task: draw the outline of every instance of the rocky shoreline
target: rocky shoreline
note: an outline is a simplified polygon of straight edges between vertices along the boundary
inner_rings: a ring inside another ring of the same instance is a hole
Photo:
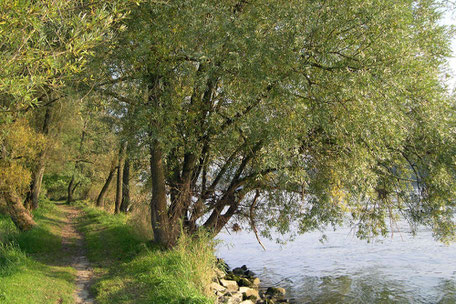
[[[222,259],[218,259],[218,267],[216,270],[216,276],[210,286],[211,289],[217,297],[216,304],[267,304],[290,303],[294,303],[293,301],[285,297],[286,293],[285,289],[280,287],[268,287],[260,286],[260,280],[253,271],[249,270],[245,265],[230,270],[228,266]]]

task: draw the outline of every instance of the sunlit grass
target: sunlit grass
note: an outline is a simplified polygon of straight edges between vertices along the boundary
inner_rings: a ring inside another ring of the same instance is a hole
[[[75,277],[74,268],[62,266],[62,260],[66,254],[61,250],[62,242],[58,231],[63,227],[62,214],[58,208],[52,203],[47,201],[42,201],[40,209],[33,214],[38,226],[29,232],[19,233],[9,217],[0,214],[0,303],[22,304],[39,303],[74,303],[73,296]]]
[[[157,304],[164,303],[187,303],[202,304],[214,302],[205,289],[209,284],[213,274],[213,267],[215,260],[210,239],[202,235],[198,239],[182,238],[176,248],[172,250],[162,250],[158,246],[148,245],[147,240],[136,233],[127,223],[128,218],[124,215],[113,216],[94,208],[84,207],[86,214],[81,220],[80,225],[86,236],[89,252],[89,257],[98,267],[95,272],[100,276],[93,288],[97,302],[101,304],[116,303],[152,303]]]

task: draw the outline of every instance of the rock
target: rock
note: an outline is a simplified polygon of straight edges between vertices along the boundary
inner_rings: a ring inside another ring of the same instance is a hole
[[[224,279],[229,280],[233,280],[237,282],[240,280],[240,276],[238,276],[234,274],[231,271],[230,273],[226,275]]]
[[[239,286],[250,287],[252,286],[252,282],[245,278],[239,278],[239,280],[237,280],[237,282]]]
[[[258,287],[260,284],[260,279],[258,278],[254,278],[252,282],[252,285]]]
[[[238,275],[244,275],[244,270],[242,268],[236,267],[238,268],[235,268],[232,270],[233,274]]]
[[[251,300],[244,300],[246,301],[243,301],[239,304],[254,304],[256,303]]]
[[[229,291],[237,291],[238,289],[238,285],[235,281],[220,279],[220,284],[225,287]]]
[[[243,298],[241,293],[239,292],[231,294],[231,295],[226,303],[227,304],[237,304],[241,303]]]
[[[272,299],[265,299],[263,300],[256,303],[258,304],[276,304],[276,302]]]
[[[267,291],[266,292],[267,295],[276,296],[284,296],[286,294],[286,290],[284,288],[276,287],[268,287]]]
[[[246,265],[242,265],[244,266],[241,266],[241,268],[243,271],[247,271],[248,269]]]
[[[213,282],[210,285],[211,290],[215,291],[216,292],[224,292],[227,288],[217,283]]]
[[[252,271],[248,270],[244,272],[244,275],[248,277],[251,277],[252,278],[256,276],[256,274]]]
[[[220,279],[225,277],[226,273],[225,275],[225,272],[217,268],[214,269],[216,270],[214,270],[217,277],[218,278]]]
[[[246,297],[244,293],[243,300],[243,301],[250,300],[254,302],[255,303],[259,300],[254,296],[252,296]]]
[[[255,289],[247,287],[240,287],[239,290],[239,292],[245,296],[245,298],[255,297],[256,300],[260,299],[260,297],[258,291]]]

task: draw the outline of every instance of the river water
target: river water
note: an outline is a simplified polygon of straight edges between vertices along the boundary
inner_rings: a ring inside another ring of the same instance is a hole
[[[446,303],[456,303],[456,244],[447,246],[433,240],[431,231],[422,228],[415,237],[410,234],[406,225],[400,224],[400,232],[395,232],[393,236],[368,243],[365,241],[356,239],[348,228],[341,228],[336,231],[324,231],[327,239],[324,243],[320,242],[323,233],[312,232],[297,237],[294,241],[281,246],[274,241],[262,240],[267,250],[263,250],[257,242],[254,235],[248,232],[223,232],[217,237],[222,241],[217,248],[217,254],[225,260],[230,267],[238,267],[245,264],[260,277],[263,286],[278,286],[286,288],[288,297],[295,299],[297,303]]]

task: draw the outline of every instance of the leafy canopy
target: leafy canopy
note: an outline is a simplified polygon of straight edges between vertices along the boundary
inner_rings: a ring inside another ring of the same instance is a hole
[[[165,185],[167,204],[160,206],[157,192],[152,191],[152,209],[168,223],[181,219],[189,230],[202,225],[217,232],[233,217],[252,222],[252,213],[266,236],[273,227],[282,232],[290,231],[291,222],[297,222],[300,233],[347,219],[356,226],[360,237],[387,233],[389,219],[396,219],[399,213],[413,223],[425,223],[433,228],[438,239],[447,240],[454,238],[453,216],[455,192],[454,104],[441,80],[440,72],[449,54],[450,30],[438,24],[440,7],[437,1],[350,0],[344,1],[190,1],[144,2],[132,8],[123,28],[91,64],[97,83],[87,82],[87,86],[105,94],[124,125],[126,138],[151,152],[152,160],[158,160],[150,175],[157,185]],[[163,222],[158,229],[168,225]]]

